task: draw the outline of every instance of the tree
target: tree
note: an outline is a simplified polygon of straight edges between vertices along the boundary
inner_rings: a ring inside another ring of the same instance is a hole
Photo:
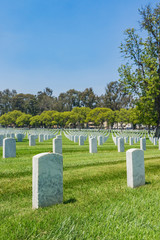
[[[76,125],[80,128],[83,128],[85,123],[88,123],[86,122],[87,116],[91,110],[90,108],[86,107],[75,107],[70,113],[69,119],[67,123],[72,123],[75,127]]]
[[[108,84],[105,90],[105,95],[103,97],[103,106],[112,109],[113,111],[116,110],[120,110],[121,108],[130,107],[132,103],[132,97],[130,93],[129,95],[125,88],[126,87],[119,82],[117,81],[113,81]]]
[[[32,116],[33,115],[23,113],[22,115],[18,117],[16,121],[16,125],[20,127],[29,126],[30,124],[30,120]]]
[[[117,121],[121,124],[121,128],[123,128],[123,123],[127,123],[125,124],[129,123],[129,110],[122,108],[121,108],[118,115],[117,116]]]
[[[52,96],[52,92],[54,92],[49,88],[44,88],[46,89],[42,92],[43,91],[39,91],[37,94],[37,98],[39,110],[39,113],[42,113],[44,111],[48,111],[48,110],[50,111],[54,109],[54,102],[56,98]]]
[[[30,126],[36,127],[40,127],[42,123],[41,124],[41,119],[40,115],[37,115],[30,118]]]
[[[89,121],[94,122],[94,123],[96,126],[100,126],[100,128],[101,128],[104,122],[107,121],[111,123],[112,120],[111,119],[113,117],[112,113],[112,110],[107,108],[98,108],[98,107],[90,111],[88,115],[87,114],[87,118],[86,121],[89,122]],[[112,116],[111,118],[109,116],[109,115]]]
[[[0,118],[0,123],[5,126],[10,126],[8,125],[16,126],[16,122],[17,118],[21,116],[22,114],[22,112],[20,111],[14,110],[14,111],[3,114]]]
[[[38,102],[36,98],[37,97],[31,94],[25,94],[21,93],[16,95],[12,98],[12,109],[16,110],[20,110],[20,111],[25,113],[28,114],[35,115],[37,114],[39,110],[38,106]]]
[[[157,4],[155,8],[151,8],[150,4],[144,8],[140,9],[139,12],[141,17],[140,26],[142,30],[145,30],[147,37],[143,38],[139,36],[134,28],[128,29],[125,32],[125,39],[123,43],[121,43],[121,52],[123,56],[127,60],[126,64],[121,66],[119,70],[121,83],[125,86],[128,91],[134,93],[134,97],[138,99],[137,103],[140,110],[146,109],[151,118],[155,117],[152,122],[155,122],[157,126],[156,136],[160,135],[159,127],[160,121],[160,4]],[[151,112],[148,106],[151,106],[152,110]],[[155,115],[151,115],[154,111]]]
[[[92,88],[87,88],[82,92],[81,92],[80,96],[81,106],[86,107],[88,107],[92,109],[96,107],[97,103],[97,98],[95,94],[94,93]]]
[[[8,89],[3,90],[5,91],[0,91],[0,115],[1,115],[10,111],[12,111],[12,98],[17,94],[16,90],[9,91],[11,90]]]
[[[71,89],[69,90],[65,93],[61,93],[58,98],[58,102],[60,109],[60,111],[70,111],[75,107],[79,107],[80,105],[80,92],[74,89]]]

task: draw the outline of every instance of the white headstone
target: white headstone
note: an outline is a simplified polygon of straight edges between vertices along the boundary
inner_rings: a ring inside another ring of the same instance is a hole
[[[131,136],[129,139],[129,145],[133,145],[133,138]]]
[[[140,149],[142,150],[146,150],[146,138],[140,138]]]
[[[57,153],[62,154],[62,139],[57,137],[53,139],[53,153]]]
[[[29,138],[29,146],[35,146],[35,135],[30,135]]]
[[[89,152],[92,153],[97,153],[97,138],[95,137],[91,138],[90,137],[89,144]]]
[[[39,142],[43,142],[44,140],[44,135],[43,134],[39,134]]]
[[[58,154],[48,153],[40,153],[42,154],[35,155],[32,160],[32,169],[33,167],[32,174],[32,208],[34,208],[45,207],[64,202],[63,201],[63,159],[62,155]]]
[[[78,143],[79,137],[80,136],[76,135],[74,137],[74,142],[77,143]]]
[[[145,176],[144,159],[144,151],[139,149],[130,149],[126,152],[126,156],[127,172],[127,183],[128,187],[134,188],[145,184]]]
[[[3,146],[3,143],[4,135],[0,135],[0,146]]]
[[[84,145],[84,137],[83,136],[79,136],[79,145]]]
[[[119,138],[118,141],[118,152],[124,152],[124,138]]]
[[[98,145],[103,145],[103,137],[102,136],[98,136]]]
[[[17,157],[16,156],[16,140],[12,138],[4,138],[3,141],[3,158]]]
[[[23,134],[19,133],[15,136],[17,136],[17,142],[22,142],[23,138]]]

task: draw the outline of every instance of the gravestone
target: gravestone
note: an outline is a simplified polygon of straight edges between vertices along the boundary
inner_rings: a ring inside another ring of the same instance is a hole
[[[63,154],[62,153],[62,138],[58,138],[58,135],[57,137],[53,139],[53,153]]]
[[[4,135],[0,135],[0,146],[3,146],[3,143]]]
[[[128,143],[128,137],[124,137],[124,142],[127,143]]]
[[[17,157],[16,156],[16,140],[12,138],[4,138],[3,141],[3,158]]]
[[[44,140],[48,140],[48,135],[45,134],[44,136]]]
[[[95,137],[91,138],[89,140],[89,152],[92,153],[97,153],[97,138]]]
[[[62,155],[53,153],[40,153],[42,154],[35,155],[32,160],[32,209],[36,209],[40,207],[45,207],[64,202],[63,201],[63,159]]]
[[[44,135],[43,134],[39,134],[39,142],[43,142],[44,140]]]
[[[15,138],[15,133],[11,133],[11,138]]]
[[[77,135],[75,135],[74,138],[74,142],[77,143],[78,143],[79,136]]]
[[[98,136],[98,145],[103,145],[103,137],[102,136]]]
[[[145,176],[144,159],[144,151],[139,149],[130,149],[126,152],[126,156],[127,172],[127,183],[128,187],[134,188],[145,184]]]
[[[160,149],[160,137],[159,139],[159,151]]]
[[[84,145],[84,137],[83,136],[79,136],[79,145]]]
[[[119,138],[118,141],[118,152],[124,152],[124,138]]]
[[[129,139],[129,145],[133,145],[133,138],[131,136]]]
[[[23,138],[23,134],[19,133],[15,136],[17,137],[17,142],[22,142]]]
[[[35,135],[30,135],[29,138],[29,146],[35,146]]]
[[[146,150],[146,138],[141,138],[140,141],[140,149],[142,150]]]
[[[153,140],[153,144],[156,145],[157,145],[157,137],[154,137]]]

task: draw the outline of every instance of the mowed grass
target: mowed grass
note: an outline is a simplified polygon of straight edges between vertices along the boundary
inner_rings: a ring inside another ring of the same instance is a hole
[[[145,172],[146,182],[145,186],[133,189],[127,187],[126,174],[126,153],[119,153],[110,136],[106,143],[102,146],[98,146],[98,153],[93,154],[89,154],[88,138],[84,146],[79,146],[78,143],[73,143],[63,136],[63,162],[64,170],[63,174],[64,192],[64,200],[62,204],[56,205],[49,207],[32,210],[32,157],[39,153],[52,151],[52,139],[41,143],[36,142],[36,146],[29,147],[28,140],[24,139],[22,143],[16,143],[17,158],[12,158],[4,159],[0,157],[0,238],[6,240],[23,239],[56,239],[60,240],[79,239],[116,239],[120,240],[129,239],[160,239],[160,225],[159,221],[160,205],[160,153],[158,146],[154,146],[147,139],[147,151],[145,151]],[[139,143],[133,145],[132,148],[139,148]],[[127,143],[124,150],[131,148]],[[2,147],[0,147],[0,156],[2,155]]]

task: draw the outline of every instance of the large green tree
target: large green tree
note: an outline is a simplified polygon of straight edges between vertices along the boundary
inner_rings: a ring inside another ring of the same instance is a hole
[[[145,114],[147,110],[150,117],[154,118],[152,122],[156,123],[157,127],[156,136],[160,135],[159,129],[160,119],[160,4],[157,4],[153,9],[149,4],[145,7],[140,9],[139,12],[141,19],[139,23],[141,28],[145,33],[141,35],[141,31],[139,34],[134,28],[130,28],[125,31],[125,38],[123,43],[121,43],[121,52],[124,58],[127,60],[125,65],[122,65],[119,70],[121,83],[125,86],[128,91],[133,93],[135,98],[137,101],[140,111]],[[155,113],[153,116],[153,112]]]

